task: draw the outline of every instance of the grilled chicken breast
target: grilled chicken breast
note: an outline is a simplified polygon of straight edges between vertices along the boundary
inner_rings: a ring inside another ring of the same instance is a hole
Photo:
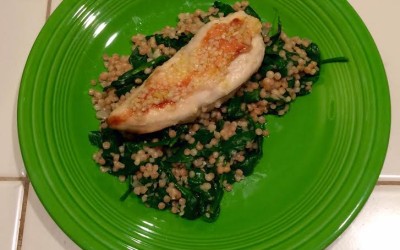
[[[265,47],[261,33],[261,22],[257,19],[240,11],[227,16],[210,22],[203,26],[187,45],[181,49],[167,62],[157,68],[141,86],[134,90],[124,102],[110,114],[107,120],[108,125],[112,128],[137,133],[150,133],[173,125],[193,121],[204,107],[209,107],[219,100],[224,100],[254,74],[262,63]]]

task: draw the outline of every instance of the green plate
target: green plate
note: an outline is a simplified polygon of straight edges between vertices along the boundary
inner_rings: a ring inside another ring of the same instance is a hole
[[[88,131],[95,130],[98,126],[88,93],[90,83],[103,69],[101,57],[103,53],[130,54],[130,36],[138,32],[148,34],[168,25],[175,25],[177,13],[192,11],[198,8],[206,9],[213,2],[196,0],[149,1],[141,0],[64,0],[48,21],[38,37],[30,54],[23,74],[18,103],[18,126],[21,149],[28,174],[41,201],[56,223],[81,247],[87,249],[117,249],[121,248],[160,249],[258,249],[262,248],[291,249],[295,248],[316,249],[328,246],[352,221],[365,203],[375,184],[383,164],[388,143],[390,123],[390,105],[387,79],[378,51],[367,29],[357,14],[345,0],[252,0],[251,5],[266,20],[272,21],[278,12],[287,34],[309,38],[319,44],[324,58],[344,55],[350,59],[350,63],[323,65],[320,79],[311,95],[300,98],[292,105],[289,113],[282,118],[269,117],[268,124],[271,134],[264,144],[265,155],[252,176],[234,186],[234,190],[223,197],[220,219],[211,224],[199,220],[187,221],[167,212],[147,208],[134,196],[121,203],[118,199],[127,187],[115,178],[101,173],[91,158],[95,150],[88,142]]]

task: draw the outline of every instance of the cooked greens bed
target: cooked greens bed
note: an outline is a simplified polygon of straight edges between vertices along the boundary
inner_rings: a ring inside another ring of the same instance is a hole
[[[278,17],[274,26],[267,22],[263,23],[262,33],[266,47],[264,58],[261,67],[227,102],[217,104],[211,111],[205,110],[194,122],[167,128],[157,132],[141,135],[122,132],[109,128],[106,122],[108,115],[125,100],[136,87],[140,86],[157,66],[161,65],[174,55],[178,50],[187,44],[201,26],[213,19],[228,15],[236,11],[243,10],[248,14],[261,19],[258,15],[246,2],[236,3],[232,6],[217,1],[206,11],[198,10],[193,13],[183,13],[178,16],[179,20],[176,27],[167,27],[151,35],[136,35],[132,37],[133,45],[132,54],[128,56],[112,55],[103,57],[107,70],[92,84],[101,86],[101,90],[92,89],[89,91],[97,117],[100,121],[100,129],[89,133],[89,140],[99,150],[92,156],[102,171],[117,176],[120,180],[128,182],[128,190],[122,195],[121,200],[128,198],[132,193],[138,196],[146,206],[163,210],[168,210],[187,219],[201,218],[210,222],[216,220],[220,212],[220,203],[225,191],[233,190],[235,182],[246,181],[245,177],[252,173],[262,155],[262,143],[268,132],[265,127],[267,114],[283,116],[289,109],[289,105],[298,97],[311,93],[312,87],[319,77],[322,63],[346,61],[345,57],[322,61],[318,45],[308,40],[297,37],[289,37],[284,33]]]

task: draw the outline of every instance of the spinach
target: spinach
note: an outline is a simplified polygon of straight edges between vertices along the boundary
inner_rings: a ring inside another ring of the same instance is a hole
[[[256,89],[250,92],[245,92],[243,97],[244,101],[244,102],[248,103],[252,103],[256,102],[260,100],[260,89]]]
[[[250,151],[243,162],[237,164],[235,167],[240,169],[242,170],[244,175],[247,176],[251,174],[259,161],[262,157],[263,153],[262,149],[263,139],[265,139],[261,136],[256,136],[258,137],[254,140],[258,143],[258,148],[254,151]]]
[[[288,82],[288,86],[289,88],[293,88],[295,84],[295,78],[292,78],[287,81]]]
[[[247,14],[252,16],[260,20],[261,20],[261,18],[255,11],[252,7],[248,6],[244,9],[245,14],[246,12]]]
[[[224,14],[224,16],[228,16],[227,15],[235,12],[235,11],[231,5],[226,4],[219,1],[215,1],[213,5],[213,7],[217,8],[219,11],[219,12]]]
[[[282,26],[280,18],[278,16],[278,20],[277,31],[274,35],[273,34],[270,38],[271,43],[270,46],[275,44],[279,39],[282,31]]]
[[[269,71],[280,72],[282,76],[283,77],[287,76],[288,72],[287,67],[289,63],[292,60],[288,59],[285,60],[285,59],[279,56],[279,51],[283,49],[284,43],[281,39],[277,40],[278,41],[273,42],[273,45],[268,46],[265,51],[265,53],[262,64],[258,72],[259,74],[264,75]],[[276,46],[276,51],[273,50],[274,46]]]
[[[337,57],[325,59],[321,59],[321,53],[318,45],[314,43],[311,43],[308,47],[300,46],[303,50],[304,49],[307,54],[308,57],[313,61],[317,62],[318,65],[333,63],[338,63],[349,62],[349,59],[346,57]]]
[[[111,143],[109,149],[103,149],[103,152],[107,153],[111,153],[111,152],[115,153],[119,152],[119,146],[123,144],[122,143],[123,139],[121,133],[115,130],[109,128],[105,128],[100,131],[93,131],[89,133],[89,139],[93,145],[98,146],[96,147],[102,148],[103,142],[107,142]]]
[[[125,146],[124,153],[128,155],[130,155],[137,152],[142,149],[143,149],[143,148],[145,144],[146,143],[138,143],[134,142],[130,141],[132,142],[127,142],[123,145]]]
[[[267,65],[263,65],[263,71],[267,72],[270,71],[278,72],[280,73],[282,77],[286,77],[288,74],[287,66],[289,61],[284,59],[280,57],[275,57],[273,60],[273,57],[270,57],[271,61],[267,61]]]
[[[192,186],[198,186],[204,183],[205,181],[205,173],[199,169],[195,168],[192,170],[195,174],[194,177],[189,178],[188,181],[189,185]]]
[[[213,7],[217,8],[219,11],[219,13],[223,13],[225,17],[226,16],[232,13],[236,12],[231,5],[223,3],[219,1],[215,1],[213,5]],[[260,20],[262,19],[260,17],[251,6],[247,6],[244,10],[244,12]]]
[[[116,171],[110,171],[110,174],[117,176],[123,175],[126,176],[134,175],[139,169],[139,166],[135,165],[133,160],[131,159],[131,155],[137,152],[142,149],[143,149],[144,144],[142,143],[126,142],[122,145],[124,145],[124,154],[120,156],[119,161],[120,162],[125,165],[125,167]]]
[[[170,58],[166,56],[160,56],[155,59],[151,61],[142,64],[136,68],[133,68],[133,69],[126,72],[122,75],[116,80],[112,82],[109,86],[105,87],[104,90],[106,90],[110,88],[114,88],[116,89],[116,93],[119,97],[124,94],[130,91],[135,85],[134,80],[138,78],[139,78],[143,80],[147,79],[148,75],[144,73],[144,69],[152,67],[156,67],[162,64]]]
[[[125,167],[116,171],[109,171],[110,174],[116,176],[126,176],[133,175],[139,170],[139,166],[134,165],[132,160],[130,160],[130,163],[125,164],[127,162],[125,161],[120,159],[120,162],[124,163]]]
[[[177,150],[176,150],[172,156],[166,159],[167,162],[174,163],[183,163],[189,166],[191,165],[194,159],[195,158],[191,155],[185,155],[184,152],[185,147],[182,147]]]
[[[123,95],[132,90],[132,88],[135,88],[136,84],[134,83],[129,83],[131,84],[127,84],[120,87],[116,87],[116,92],[115,92],[118,97],[122,96]]]
[[[160,166],[160,171],[165,173],[169,182],[176,182],[176,179],[171,170],[172,168],[172,163],[168,161],[160,161],[159,163],[158,161],[159,168]]]
[[[131,65],[132,65],[134,69],[139,67],[147,62],[148,57],[146,55],[142,55],[139,53],[139,49],[137,46],[132,52],[129,58],[129,61]]]
[[[314,75],[308,75],[308,74],[303,76],[300,80],[301,85],[305,85],[306,83],[310,82],[314,83],[315,82],[319,79],[319,74],[320,76],[319,72],[321,71],[316,71],[318,72]]]
[[[152,37],[154,37],[156,42],[158,45],[163,44],[167,47],[170,47],[175,49],[178,50],[187,44],[191,40],[194,35],[191,33],[182,33],[179,37],[178,39],[166,37],[161,34],[156,34]]]
[[[181,192],[186,201],[185,206],[186,204],[185,211],[183,217],[189,219],[195,219],[199,217],[200,216],[199,211],[200,211],[199,206],[199,201],[198,196],[197,196],[189,189],[179,184],[175,183],[175,187]]]
[[[222,129],[224,125],[225,121],[224,123],[224,119],[221,119],[222,120],[218,120],[216,123],[216,128],[218,131]],[[227,115],[229,118],[229,110]],[[226,117],[226,116],[225,114],[224,118]]]
[[[313,43],[311,43],[308,47],[300,46],[300,48],[304,49],[307,54],[308,57],[313,61],[317,62],[317,64],[320,64],[321,59],[320,50],[317,44]]]
[[[128,189],[126,191],[120,198],[120,201],[125,201],[132,192],[133,190],[133,186],[129,183]]]
[[[209,142],[214,137],[214,133],[210,132],[207,128],[203,127],[199,129],[193,136],[195,139],[197,141],[203,144],[203,145]]]
[[[219,147],[217,146],[215,146],[211,148],[204,148],[197,153],[197,156],[207,158],[214,152],[219,150]]]
[[[309,91],[304,88],[300,88],[300,91],[297,93],[295,94],[299,97],[300,96],[304,96],[310,94],[310,91]],[[277,109],[276,109],[276,111],[280,111]],[[276,107],[278,108],[279,106]]]
[[[244,111],[241,109],[242,99],[241,97],[234,97],[228,101],[227,108],[227,117],[230,119],[237,119],[242,117],[245,115],[245,111]]]
[[[148,196],[147,194],[147,199],[145,203],[150,207],[154,208],[158,208],[158,204],[164,200],[156,193],[151,192]]]
[[[245,131],[240,128],[238,128],[235,134],[227,140],[225,141],[221,141],[220,149],[222,154],[229,156],[231,155],[233,151],[240,151],[245,150],[246,144],[249,142],[253,141],[256,136],[254,132],[255,131],[248,130],[250,131]]]
[[[154,138],[160,139],[156,142],[150,142],[145,145],[153,147],[158,146],[165,146],[172,147],[177,143],[179,139],[182,134],[187,133],[188,129],[188,125],[181,125],[177,126],[172,126],[174,127],[164,129],[158,132],[153,133],[145,135],[145,138],[141,138],[141,140],[150,140]],[[171,129],[175,130],[176,134],[176,136],[174,137],[170,137],[169,134],[169,129]]]
[[[101,133],[100,131],[92,131],[90,132],[89,133],[89,140],[92,145],[98,147],[98,148],[102,148],[102,142],[103,144]]]
[[[236,182],[235,177],[235,173],[234,171],[230,171],[230,172],[223,174],[225,179],[228,182],[226,183],[233,184]]]
[[[238,168],[242,170],[244,175],[247,176],[249,175],[253,172],[254,168],[260,159],[260,156],[257,154],[251,154],[247,155],[245,160],[236,166]]]
[[[217,178],[213,185],[211,190],[213,198],[208,204],[210,205],[208,211],[204,211],[208,213],[208,217],[205,213],[202,218],[207,222],[214,222],[218,217],[220,213],[220,204],[224,194],[223,185],[224,177],[223,177],[219,179]]]
[[[102,156],[106,162],[106,166],[112,166],[114,163],[113,154],[119,154],[119,147],[125,144],[125,152],[124,156],[120,157],[119,161],[125,165],[125,167],[116,171],[109,170],[108,173],[112,175],[118,176],[122,175],[126,176],[128,175],[132,175],[138,170],[138,166],[134,165],[132,160],[130,157],[133,152],[139,151],[139,146],[135,145],[136,149],[132,149],[131,143],[125,143],[122,134],[118,131],[110,128],[106,128],[99,131],[93,131],[89,132],[89,139],[92,144],[93,145],[103,150]],[[103,148],[104,141],[110,143],[110,148],[106,149]]]

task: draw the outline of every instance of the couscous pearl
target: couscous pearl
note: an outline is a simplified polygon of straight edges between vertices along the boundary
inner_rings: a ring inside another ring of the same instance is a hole
[[[167,205],[163,202],[161,202],[158,204],[158,208],[161,210],[163,210],[166,206]]]

